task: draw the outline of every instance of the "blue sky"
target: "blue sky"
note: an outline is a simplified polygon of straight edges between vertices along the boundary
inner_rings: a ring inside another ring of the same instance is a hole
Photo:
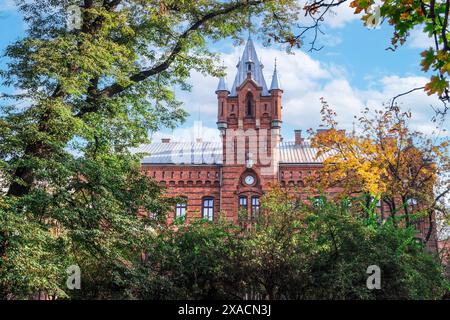
[[[349,7],[342,7],[337,10],[336,14],[329,15],[323,30],[325,34],[318,41],[325,46],[321,51],[307,52],[308,46],[292,55],[276,47],[263,48],[258,38],[254,39],[260,59],[265,66],[264,73],[269,84],[273,70],[274,59],[277,58],[281,84],[284,90],[283,105],[283,124],[282,135],[288,140],[293,139],[293,129],[302,129],[317,128],[320,122],[320,97],[324,97],[337,112],[342,127],[350,129],[353,125],[353,116],[358,114],[364,106],[379,107],[394,96],[426,83],[428,76],[420,71],[420,52],[429,46],[429,39],[418,30],[414,31],[406,44],[395,52],[385,50],[390,44],[392,28],[385,23],[375,30],[364,27]],[[177,140],[195,139],[199,134],[206,140],[219,139],[215,128],[216,116],[216,97],[214,93],[218,80],[193,72],[191,79],[193,86],[191,93],[177,90],[177,96],[182,100],[190,115],[186,123],[173,131],[167,130],[154,134],[154,140],[168,135]],[[429,97],[422,92],[417,92],[398,100],[402,105],[413,112],[412,125],[418,130],[440,137],[448,133],[440,129],[436,130],[431,120],[433,114],[430,104],[438,107],[439,103],[435,97]],[[4,50],[8,44],[23,35],[24,25],[11,0],[0,0],[0,51]],[[229,40],[209,44],[213,50],[220,52],[227,68],[227,82],[231,86],[235,73],[235,67],[244,45],[237,47]],[[4,66],[5,60],[0,59],[0,65]],[[0,87],[0,92],[11,91]],[[198,126],[197,120],[201,120],[201,129]]]

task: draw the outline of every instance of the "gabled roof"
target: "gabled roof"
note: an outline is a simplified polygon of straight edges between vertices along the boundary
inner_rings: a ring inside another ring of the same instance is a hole
[[[168,164],[191,165],[218,165],[222,164],[222,142],[202,142],[198,143],[184,142],[171,142],[169,143],[156,143],[146,144],[132,150],[133,153],[149,153],[142,160],[142,164]],[[326,159],[326,155],[316,158],[317,149],[313,148],[307,142],[296,146],[295,142],[282,142],[279,148],[280,156],[279,158],[280,164],[321,164]]]
[[[237,88],[243,84],[247,77],[248,65],[251,64],[252,66],[251,72],[252,78],[262,89],[262,95],[269,96],[270,94],[267,87],[264,76],[262,71],[264,67],[260,61],[256,52],[254,44],[250,37],[247,41],[244,51],[240,60],[236,67],[238,69],[231,91],[230,96],[237,96]]]

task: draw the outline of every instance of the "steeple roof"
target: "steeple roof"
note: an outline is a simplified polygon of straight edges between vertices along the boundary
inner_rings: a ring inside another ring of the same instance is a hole
[[[225,79],[222,76],[219,81],[218,88],[217,86],[216,93],[220,91],[229,91],[228,88],[228,86]]]
[[[263,71],[263,65],[260,61],[257,55],[253,40],[249,37],[246,44],[244,51],[240,60],[237,66],[238,71],[235,78],[231,91],[231,96],[237,96],[237,88],[245,81],[248,72],[251,72],[252,78],[257,84],[263,88],[262,94],[266,96],[270,95],[264,78]]]
[[[275,66],[271,84],[270,91],[273,90],[281,90],[280,82],[279,79],[277,69],[277,64],[275,59]]]

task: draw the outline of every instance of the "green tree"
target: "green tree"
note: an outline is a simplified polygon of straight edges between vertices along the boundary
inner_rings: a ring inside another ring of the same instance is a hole
[[[442,297],[445,285],[442,275],[442,269],[436,256],[428,253],[423,244],[417,240],[416,230],[411,227],[397,228],[391,218],[380,224],[372,211],[367,217],[359,215],[361,201],[357,198],[339,202],[328,201],[324,195],[316,201],[301,201],[289,195],[284,190],[274,189],[265,196],[262,202],[262,216],[258,223],[245,239],[249,274],[253,281],[253,288],[258,285],[262,297],[282,299],[434,299]],[[367,268],[372,265],[377,265],[381,270],[381,290],[369,290],[366,285]]]
[[[164,228],[152,241],[147,251],[152,253],[139,272],[140,280],[129,285],[143,299],[157,298],[162,299],[384,299],[440,299],[444,293],[446,284],[442,274],[443,269],[436,256],[430,254],[416,237],[417,231],[411,227],[399,228],[389,219],[381,224],[372,212],[366,217],[359,214],[361,199],[350,199],[340,202],[330,202],[324,196],[316,201],[301,201],[280,188],[274,188],[263,197],[260,217],[245,229],[220,222],[199,221],[192,224],[180,224],[173,228]],[[367,286],[368,266],[377,265],[381,271],[381,289],[368,290]]]
[[[19,93],[12,95],[3,95],[0,116],[0,191],[0,292],[2,298],[26,298],[39,291],[55,296],[117,297],[132,294],[120,285],[133,273],[141,250],[149,237],[148,227],[163,224],[165,213],[171,202],[161,199],[161,189],[141,173],[138,156],[130,154],[130,148],[148,140],[148,132],[164,126],[172,127],[184,120],[186,114],[172,92],[174,85],[189,90],[188,78],[192,70],[217,76],[224,72],[217,62],[218,57],[207,45],[207,41],[231,37],[237,39],[245,27],[249,11],[262,19],[262,28],[271,29],[277,34],[290,32],[286,23],[297,14],[297,4],[294,0],[272,1],[258,0],[242,1],[100,0],[68,1],[44,0],[31,1],[18,0],[17,3],[27,25],[26,36],[6,48],[7,67],[1,71],[2,82]],[[71,264],[81,265],[85,291],[69,292],[65,287],[65,268]],[[81,21],[80,27],[68,28],[67,21],[74,8],[79,9]],[[136,214],[141,210],[151,212],[156,219],[142,218]],[[285,22],[281,25],[273,19],[274,11]]]
[[[136,287],[139,299],[232,299],[241,298],[239,290],[240,281],[244,275],[240,273],[239,262],[238,258],[242,250],[238,227],[224,222],[212,222],[201,220],[189,224],[180,223],[174,228],[165,228],[156,236],[147,248],[148,256],[138,273],[141,277],[139,281],[129,284]]]

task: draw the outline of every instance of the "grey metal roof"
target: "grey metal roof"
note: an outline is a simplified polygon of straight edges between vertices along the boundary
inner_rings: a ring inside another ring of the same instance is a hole
[[[251,70],[252,78],[257,84],[263,88],[262,94],[265,96],[270,96],[264,76],[262,71],[264,67],[258,58],[254,44],[250,37],[247,41],[242,57],[237,65],[238,72],[237,72],[231,91],[231,96],[237,96],[237,89],[245,80],[247,76],[248,69],[248,65],[251,64]]]
[[[275,62],[275,66],[273,74],[272,79],[270,90],[281,90],[281,88],[278,75],[276,63]]]
[[[320,157],[316,157],[317,149],[312,147],[307,143],[305,142],[299,145],[296,145],[295,142],[282,142],[279,147],[280,157],[279,159],[280,163],[291,164],[312,163],[316,163],[318,164],[323,163],[327,156],[321,155]]]
[[[228,88],[226,81],[222,76],[219,81],[218,88],[217,86],[216,93],[219,91],[229,91]]]
[[[154,143],[142,145],[138,148],[132,149],[132,153],[146,153],[146,154],[140,163],[147,164],[188,164],[192,165],[199,164],[222,164],[222,143],[206,142],[170,142],[168,143]]]
[[[222,142],[202,142],[198,143],[184,142],[171,142],[169,143],[156,143],[146,144],[132,150],[133,153],[147,153],[142,160],[142,164],[168,164],[209,165],[222,164]],[[281,164],[320,164],[326,159],[326,155],[316,158],[316,149],[311,147],[307,142],[297,146],[294,142],[282,142],[279,149],[280,155],[279,160]]]

